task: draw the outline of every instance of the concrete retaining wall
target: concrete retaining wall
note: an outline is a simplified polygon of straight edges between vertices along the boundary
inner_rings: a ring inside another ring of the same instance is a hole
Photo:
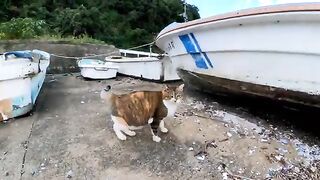
[[[120,54],[118,49],[111,45],[105,45],[83,44],[73,44],[69,42],[63,41],[49,41],[27,40],[11,40],[7,41],[0,41],[0,52],[4,52],[16,50],[28,50],[37,49],[45,51],[51,54],[72,57],[81,57],[96,54],[102,54],[119,55]],[[78,68],[76,63],[77,59],[73,59],[51,56],[51,60],[50,65],[48,69],[48,73],[60,73],[79,72],[79,68]],[[105,55],[94,58],[100,59],[104,59]]]

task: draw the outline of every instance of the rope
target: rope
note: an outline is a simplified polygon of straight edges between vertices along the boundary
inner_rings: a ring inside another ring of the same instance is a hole
[[[152,45],[156,42],[154,41],[152,42],[138,46],[132,47],[127,50],[130,50],[137,49],[143,47]]]
[[[52,56],[61,58],[70,59],[77,59],[88,58],[92,58],[100,56],[107,56],[117,52],[118,51],[114,51],[109,53],[104,54],[90,55],[92,56],[78,57],[66,56],[54,54],[49,54]],[[132,47],[127,50],[130,50],[136,49],[147,46],[151,46],[156,42],[154,41],[152,42],[138,46]]]

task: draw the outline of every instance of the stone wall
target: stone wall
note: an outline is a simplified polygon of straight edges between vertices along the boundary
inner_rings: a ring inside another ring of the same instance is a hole
[[[18,50],[28,50],[37,49],[45,51],[53,55],[51,57],[50,65],[48,69],[48,73],[62,73],[79,72],[79,69],[76,63],[77,59],[75,58],[64,58],[53,56],[58,55],[70,57],[82,57],[90,55],[108,54],[109,55],[119,55],[119,50],[111,45],[106,45],[84,44],[73,44],[69,42],[63,41],[51,41],[29,40],[10,40],[8,41],[0,41],[0,52],[4,52]],[[105,55],[100,55],[102,56],[95,57],[95,59],[104,59]]]

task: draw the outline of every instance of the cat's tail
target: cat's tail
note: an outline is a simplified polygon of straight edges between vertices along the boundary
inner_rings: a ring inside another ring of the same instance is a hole
[[[110,90],[111,90],[111,86],[109,85],[101,91],[100,95],[101,99],[102,99],[108,102],[112,97],[112,94]]]

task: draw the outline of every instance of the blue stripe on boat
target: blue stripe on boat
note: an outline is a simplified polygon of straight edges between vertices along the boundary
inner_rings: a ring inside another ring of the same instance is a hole
[[[213,66],[210,59],[209,58],[206,53],[202,51],[198,42],[193,33],[190,33],[191,38],[192,38],[195,43],[196,47],[198,48],[199,52],[202,52],[207,62],[212,69],[213,67]]]
[[[198,68],[207,69],[209,68],[205,62],[204,58],[202,56],[201,52],[198,52],[195,47],[188,34],[186,34],[179,36],[179,37],[183,44],[186,50],[192,57],[195,61],[195,63]],[[199,47],[198,50],[200,50]]]
[[[195,47],[188,34],[183,35],[179,36],[180,40],[183,42],[184,46],[189,54],[194,53],[198,53]]]

